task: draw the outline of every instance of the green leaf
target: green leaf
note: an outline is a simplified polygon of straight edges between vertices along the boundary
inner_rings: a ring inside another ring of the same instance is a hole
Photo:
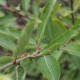
[[[4,57],[0,57],[0,66],[2,66],[12,61],[13,61],[14,58],[10,56],[2,56]]]
[[[65,26],[71,27],[72,25],[72,20],[71,16],[69,16],[63,17],[62,15],[61,20]]]
[[[29,21],[28,23],[22,31],[21,35],[18,41],[18,43],[13,53],[14,56],[18,56],[24,49],[28,42],[31,35],[32,31],[34,27],[34,21]]]
[[[68,51],[71,55],[74,55],[80,57],[80,44],[75,44],[73,45],[69,45],[63,48],[62,50]]]
[[[0,0],[0,5],[2,5],[6,6],[6,0]]]
[[[54,18],[52,22],[52,20],[51,17],[48,21],[48,23],[45,30],[45,37],[46,35],[47,39],[51,40],[50,39],[52,40],[56,38],[66,31],[65,27],[64,26],[60,20],[56,18],[55,19]]]
[[[80,0],[74,0],[74,5],[73,3],[74,7],[74,8],[75,13],[78,9],[80,5]]]
[[[80,18],[76,20],[75,25],[75,26],[80,24]]]
[[[58,12],[61,6],[61,4],[57,4],[59,5],[55,6],[51,14],[52,19]]]
[[[80,68],[80,57],[74,56],[72,56],[72,59],[74,63],[74,65],[77,65],[74,67]]]
[[[54,33],[53,38],[55,39],[56,38],[66,31],[66,29],[62,23],[59,19],[55,18],[54,20],[53,18],[53,31]]]
[[[46,47],[44,47],[44,49],[40,52],[39,56],[46,54],[46,52],[48,52],[49,49],[53,47],[53,50],[54,50],[60,47],[62,45],[69,41],[71,39],[78,34],[78,28],[79,28],[79,25],[78,26],[74,26],[73,28],[69,30],[62,34],[63,34],[51,42]],[[56,46],[57,46],[57,47]],[[56,48],[55,47],[56,47]]]
[[[60,67],[58,63],[55,58],[54,58],[50,56],[46,56],[39,58],[38,63],[38,65],[44,77],[48,78],[50,80],[59,80],[60,74]]]
[[[0,17],[6,16],[5,15],[4,13],[1,9],[0,11]]]
[[[36,17],[40,16],[39,15],[39,8],[35,0],[33,2],[33,6],[32,4],[33,8],[33,12]]]
[[[21,0],[21,3],[24,10],[27,11],[28,10],[30,6],[30,1],[32,0]]]
[[[1,46],[9,50],[13,51],[16,46],[16,44],[6,37],[4,35],[0,34],[0,46]]]
[[[15,27],[16,23],[16,17],[14,17],[14,16],[10,14],[11,15],[4,16],[0,18],[0,25],[3,25],[4,27]],[[12,26],[12,25],[13,25],[14,26]]]
[[[50,55],[53,57],[57,60],[59,60],[59,59],[62,54],[62,50],[56,50]]]
[[[61,7],[60,12],[61,15],[65,17],[69,15],[75,11],[70,11],[72,10],[68,7]]]
[[[17,74],[16,75],[16,71],[14,75],[12,75],[12,79],[15,80],[25,80],[26,74],[26,73],[25,69],[21,66],[19,66],[17,70]]]
[[[12,80],[9,74],[0,74],[0,80]],[[4,78],[4,76],[5,76],[5,77]]]
[[[40,21],[41,19],[42,21],[43,22],[38,25],[37,36],[38,42],[39,44],[41,40],[43,35],[44,35],[45,28],[47,24],[48,20],[50,16],[54,6],[57,0],[50,0],[48,4],[44,7],[43,11],[40,17]]]
[[[20,31],[8,28],[0,27],[0,33],[10,36],[11,36],[17,39],[19,38],[21,33],[20,32]]]

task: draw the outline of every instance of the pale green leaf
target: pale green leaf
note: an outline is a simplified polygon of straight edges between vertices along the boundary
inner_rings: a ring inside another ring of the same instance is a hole
[[[2,5],[6,6],[6,0],[0,0],[0,5]]]
[[[32,4],[33,8],[33,12],[36,17],[40,16],[39,15],[39,8],[35,0],[33,2],[33,6]]]
[[[5,15],[4,13],[1,9],[0,11],[0,17],[6,16]]]
[[[12,80],[9,74],[0,74],[0,80]],[[5,76],[5,77],[4,78],[4,76]]]
[[[25,27],[22,31],[21,35],[18,41],[18,43],[13,53],[14,56],[17,56],[23,51],[27,44],[31,35],[34,25],[34,21],[29,21]]]
[[[28,10],[30,6],[30,1],[32,0],[21,0],[21,3],[24,10],[27,11]]]
[[[12,41],[6,37],[4,35],[0,34],[0,46],[1,46],[9,50],[13,51],[16,46],[16,44]]]
[[[63,48],[62,50],[68,51],[71,55],[74,55],[80,57],[80,44],[75,44],[73,45],[69,45]]]
[[[11,36],[17,39],[19,38],[21,33],[20,32],[20,31],[8,28],[0,27],[0,33],[10,36]]]
[[[57,60],[59,60],[59,59],[62,54],[62,50],[56,50],[50,55],[53,57]]]
[[[50,80],[59,80],[60,74],[60,67],[58,63],[55,58],[54,58],[50,56],[46,56],[39,58],[38,63],[38,65],[44,77],[48,78]]]

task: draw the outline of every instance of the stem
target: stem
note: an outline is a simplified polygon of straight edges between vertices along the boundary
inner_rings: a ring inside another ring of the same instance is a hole
[[[11,62],[7,64],[1,67],[0,66],[0,71],[1,71],[9,67],[10,66],[11,66],[15,63]],[[29,55],[20,59],[16,60],[16,63],[20,63],[18,62],[23,61],[29,58],[30,58],[31,55]],[[33,56],[36,56],[34,57],[38,56],[38,53],[34,53]]]
[[[14,13],[21,17],[26,17],[24,18],[30,19],[30,16],[26,15],[28,14],[22,15],[19,11],[15,10],[16,11],[15,13],[13,9],[10,9],[10,7],[4,6],[0,6],[0,9],[9,11]]]
[[[75,21],[73,12],[71,15],[72,17],[72,23],[74,26]],[[73,0],[70,0],[71,6],[71,11],[73,11],[74,10],[73,5]]]
[[[17,65],[16,68],[16,80],[18,80],[18,69],[19,65]]]

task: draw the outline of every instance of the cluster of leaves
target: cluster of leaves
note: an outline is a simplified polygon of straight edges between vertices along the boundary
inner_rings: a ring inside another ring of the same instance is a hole
[[[0,59],[0,68],[7,64],[7,63],[12,62],[17,56],[17,59],[21,59],[20,54],[24,54],[24,56],[31,55],[33,55],[36,51],[38,45],[41,49],[42,48],[35,58],[36,59],[30,60],[32,59],[27,59],[23,61],[20,62],[20,65],[16,71],[16,68],[17,64],[15,64],[6,69],[1,72],[0,73],[0,80],[6,80],[4,79],[13,80],[17,80],[15,79],[21,80],[25,80],[26,76],[26,74],[32,75],[34,76],[40,73],[41,72],[43,76],[40,80],[45,80],[46,77],[49,80],[59,80],[61,75],[61,80],[79,80],[80,78],[80,38],[79,40],[80,36],[80,18],[77,19],[74,25],[72,25],[72,21],[71,14],[75,13],[76,11],[78,15],[77,9],[78,10],[80,4],[80,0],[74,0],[74,6],[75,6],[73,11],[70,10],[70,7],[64,7],[59,4],[57,0],[49,0],[47,4],[46,4],[44,8],[40,8],[40,10],[38,4],[35,0],[33,0],[32,7],[33,13],[28,12],[28,11],[30,7],[30,0],[21,0],[21,3],[23,10],[20,11],[20,6],[19,4],[16,8],[13,6],[9,7],[13,10],[16,10],[20,12],[21,15],[25,15],[27,10],[27,13],[30,17],[30,19],[26,19],[24,16],[23,19],[28,22],[27,23],[23,29],[21,31],[17,30],[16,29],[17,23],[16,22],[17,17],[14,17],[12,12],[11,11],[7,17],[1,9],[0,12],[0,45],[3,49],[4,53],[4,56],[1,56]],[[0,5],[2,5],[6,6],[6,0],[0,0]],[[5,53],[9,51],[11,51],[11,55],[13,56],[5,56]],[[66,69],[66,71],[64,68],[66,63],[70,64],[69,65]],[[32,80],[37,80],[35,79],[29,79]],[[61,71],[60,68],[60,64],[61,66]],[[7,74],[3,74],[6,73],[7,71]],[[32,36],[30,35],[33,34]],[[17,45],[16,43],[17,40]],[[65,53],[70,53],[68,54]],[[62,76],[61,74],[62,72]],[[52,55],[49,55],[50,54]],[[6,77],[3,77],[4,76]]]

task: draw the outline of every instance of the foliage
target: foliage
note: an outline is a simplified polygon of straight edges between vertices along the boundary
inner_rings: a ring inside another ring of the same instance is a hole
[[[75,0],[70,2],[66,0],[41,0],[21,0],[17,6],[15,7],[11,5],[9,6],[7,6],[7,0],[0,0],[0,71],[0,80],[25,80],[79,80],[80,78],[80,14],[79,10],[80,0]],[[75,14],[76,12],[77,16],[73,14]],[[44,5],[44,7],[41,6]]]

